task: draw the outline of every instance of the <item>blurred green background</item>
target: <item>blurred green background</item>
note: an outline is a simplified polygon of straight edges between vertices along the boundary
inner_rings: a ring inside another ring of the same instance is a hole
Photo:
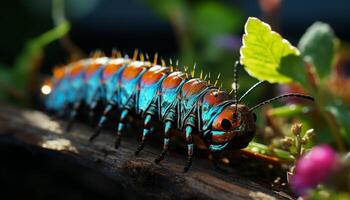
[[[138,0],[125,1],[119,0],[70,0],[65,2],[66,17],[71,24],[69,35],[71,39],[84,53],[88,54],[92,51],[99,49],[107,53],[116,48],[130,55],[135,48],[152,55],[157,51],[167,62],[170,57],[174,60],[179,59],[181,64],[191,67],[195,62],[198,68],[211,73],[212,79],[216,77],[218,73],[222,74],[221,82],[225,88],[229,90],[233,79],[232,70],[233,62],[238,59],[244,23],[248,16],[255,16],[263,19],[286,38],[295,43],[307,28],[316,20],[327,22],[334,28],[337,35],[344,40],[348,39],[349,27],[343,25],[350,17],[345,8],[349,3],[344,0],[330,3],[330,1],[319,2],[315,0],[309,1],[281,1],[277,0],[259,1],[247,1],[229,0],[223,1],[149,0],[144,1]],[[52,2],[45,0],[20,0],[16,1],[5,1],[0,8],[2,29],[1,33],[0,65],[9,68],[13,68],[20,53],[25,47],[28,41],[53,28],[54,24],[52,14]],[[69,61],[71,55],[57,41],[46,46],[40,64],[40,71],[44,73],[50,73],[51,68],[58,64],[63,64]],[[245,77],[240,79],[241,93],[247,89],[255,80],[246,77],[242,69],[239,74]],[[257,92],[254,99],[261,97],[262,93]]]

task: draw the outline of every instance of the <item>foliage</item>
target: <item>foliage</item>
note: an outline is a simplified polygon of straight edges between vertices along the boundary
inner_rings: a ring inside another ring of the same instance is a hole
[[[315,118],[319,118],[328,125],[324,127],[316,121],[308,121],[310,127],[315,127],[317,133],[316,140],[319,142],[333,143],[337,146],[339,150],[344,151],[346,146],[350,144],[350,132],[349,125],[345,121],[349,116],[349,109],[347,105],[332,94],[327,86],[327,81],[329,81],[338,41],[331,28],[326,24],[321,22],[317,22],[312,25],[301,38],[298,46],[299,50],[294,47],[286,40],[276,33],[265,23],[256,18],[248,18],[245,28],[245,34],[243,38],[243,45],[241,49],[241,62],[245,65],[245,69],[253,76],[261,80],[266,80],[270,82],[299,84],[299,88],[305,92],[310,94],[316,98],[313,108],[307,107],[308,111],[313,114]],[[272,110],[276,116],[286,116],[286,110],[284,107],[282,115],[280,112],[281,108],[276,108],[276,111]],[[289,116],[297,116],[303,118],[300,112],[291,111]],[[331,133],[332,137],[327,136]]]
[[[28,89],[31,80],[36,80],[35,76],[37,75],[38,65],[43,55],[43,49],[49,44],[65,35],[68,31],[70,27],[68,22],[64,22],[59,25],[51,30],[33,39],[26,44],[24,48],[15,59],[14,67],[11,69],[5,68],[1,68],[1,74],[2,88],[0,88],[2,95],[0,98],[7,99],[13,97],[23,103],[25,103],[25,94]]]
[[[328,77],[331,71],[331,68],[335,53],[338,40],[335,36],[331,27],[327,24],[319,22],[315,22],[313,25],[308,28],[303,36],[300,40],[298,46],[305,61],[312,64],[315,68],[320,78],[323,79]]]
[[[39,66],[44,53],[44,48],[48,45],[66,35],[70,29],[70,25],[68,21],[62,19],[54,28],[27,42],[22,51],[18,55],[15,59],[13,68],[2,66],[0,66],[0,100],[11,100],[13,99],[17,102],[21,104],[27,104],[29,100],[27,92],[30,92],[30,87],[33,83],[33,81],[37,80]],[[54,1],[59,3],[61,1]]]
[[[282,38],[279,34],[271,30],[270,26],[256,18],[250,17],[247,21],[245,27],[245,33],[243,37],[243,45],[240,52],[241,53],[241,57],[240,61],[245,65],[245,68],[250,75],[259,79],[260,80],[266,80],[272,83],[278,82],[281,83],[290,82],[292,81],[292,77],[279,73],[282,58],[291,55],[297,56],[300,54],[299,51],[286,40]]]

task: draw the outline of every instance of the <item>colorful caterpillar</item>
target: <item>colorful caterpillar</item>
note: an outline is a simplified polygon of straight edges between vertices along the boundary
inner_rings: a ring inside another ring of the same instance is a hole
[[[293,96],[313,100],[310,96],[298,94],[286,94],[263,102],[251,108],[239,103],[248,93],[262,82],[257,83],[238,100],[237,95],[237,89],[234,90],[234,97],[212,84],[200,78],[194,78],[194,71],[190,74],[174,71],[172,66],[166,67],[164,63],[157,65],[157,55],[153,62],[145,61],[141,55],[140,60],[136,60],[137,52],[132,59],[119,55],[110,57],[99,57],[84,59],[54,70],[54,74],[50,82],[52,90],[50,94],[46,96],[45,102],[47,109],[56,112],[70,111],[69,117],[72,122],[81,104],[87,105],[92,112],[100,100],[105,106],[104,112],[90,141],[98,136],[106,120],[108,113],[115,107],[120,113],[116,136],[115,147],[119,146],[127,115],[135,113],[144,119],[144,124],[142,140],[134,155],[137,155],[143,148],[148,135],[152,132],[153,126],[152,121],[159,121],[164,124],[164,141],[162,153],[154,160],[158,163],[165,158],[169,145],[171,129],[176,128],[183,132],[187,143],[187,153],[188,159],[183,171],[186,171],[190,168],[193,156],[193,134],[198,134],[205,142],[212,153],[220,152],[227,148],[240,149],[246,147],[255,135],[255,128],[256,116],[252,111],[260,106],[280,98]],[[237,61],[234,70],[234,78],[237,86]]]

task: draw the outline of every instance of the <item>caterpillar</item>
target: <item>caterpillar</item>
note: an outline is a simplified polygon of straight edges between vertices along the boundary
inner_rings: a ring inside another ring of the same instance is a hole
[[[82,104],[87,105],[92,116],[98,102],[102,102],[105,107],[103,113],[98,122],[96,129],[90,139],[91,143],[99,135],[108,115],[112,109],[117,109],[120,114],[116,132],[115,148],[119,147],[125,125],[127,116],[133,114],[140,115],[143,121],[142,141],[135,152],[136,156],[144,148],[147,137],[152,133],[153,121],[157,121],[163,124],[164,128],[163,149],[154,162],[158,163],[163,160],[168,150],[170,139],[171,129],[178,129],[185,135],[187,146],[187,161],[184,168],[185,173],[191,167],[193,156],[193,135],[197,133],[207,145],[209,150],[214,153],[222,152],[229,147],[233,149],[241,149],[247,146],[254,136],[256,129],[256,114],[252,111],[263,105],[281,98],[290,97],[295,97],[314,100],[311,96],[291,93],[272,98],[250,108],[240,102],[248,94],[264,81],[261,81],[254,85],[238,99],[238,87],[233,88],[233,96],[217,87],[217,81],[213,84],[203,78],[201,73],[199,78],[194,78],[194,70],[190,73],[174,70],[174,65],[166,66],[164,60],[159,66],[157,55],[154,56],[153,62],[144,59],[143,54],[138,61],[136,51],[132,59],[117,52],[110,57],[100,56],[84,59],[70,63],[66,66],[54,69],[52,79],[41,88],[45,94],[45,105],[47,110],[59,113],[69,112],[69,122],[66,129],[70,129],[79,108]],[[234,84],[238,85],[237,67],[241,64],[237,61],[234,66]]]

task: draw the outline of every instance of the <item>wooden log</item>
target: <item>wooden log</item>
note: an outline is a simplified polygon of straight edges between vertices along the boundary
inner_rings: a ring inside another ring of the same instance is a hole
[[[113,148],[114,139],[112,134],[106,134],[107,130],[93,143],[89,143],[88,139],[91,134],[92,128],[82,124],[76,124],[73,130],[69,133],[65,133],[64,129],[66,122],[53,119],[46,114],[39,111],[21,109],[6,105],[0,105],[0,134],[9,133],[20,142],[25,144],[58,152],[64,156],[72,157],[84,165],[89,167],[106,175],[122,185],[126,188],[136,192],[145,198],[160,199],[225,199],[229,200],[236,199],[293,199],[287,193],[280,191],[274,191],[257,181],[245,177],[241,175],[239,170],[232,168],[228,169],[228,173],[221,173],[214,170],[209,160],[201,158],[196,158],[192,167],[189,172],[183,173],[183,167],[186,161],[186,156],[173,152],[159,165],[155,164],[154,160],[161,150],[147,145],[137,158],[133,155],[138,143],[134,138],[123,138],[121,146],[117,150]]]

